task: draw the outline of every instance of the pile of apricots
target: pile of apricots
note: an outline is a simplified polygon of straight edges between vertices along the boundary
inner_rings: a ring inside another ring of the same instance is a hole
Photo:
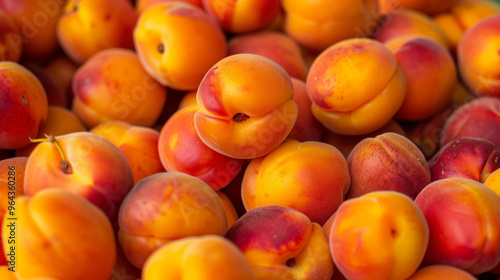
[[[500,1],[483,0],[0,0],[0,280],[447,280],[500,280]]]

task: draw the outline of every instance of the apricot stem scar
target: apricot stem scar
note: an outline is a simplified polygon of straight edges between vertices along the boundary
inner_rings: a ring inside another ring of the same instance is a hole
[[[23,102],[26,107],[28,104],[27,100],[26,100],[24,95],[21,93],[21,97]]]
[[[59,144],[53,135],[49,135],[45,134],[45,138],[31,139],[30,137],[30,141],[33,143],[40,142],[50,142],[54,144],[59,152],[61,156],[62,160],[60,166],[61,167],[63,172],[67,174],[71,174],[72,170],[71,166],[67,160],[63,151]]]
[[[157,51],[162,54],[164,53],[164,45],[163,44],[159,44],[157,47]]]
[[[233,116],[233,120],[237,122],[241,122],[246,121],[249,117],[249,116],[242,113],[238,113]]]

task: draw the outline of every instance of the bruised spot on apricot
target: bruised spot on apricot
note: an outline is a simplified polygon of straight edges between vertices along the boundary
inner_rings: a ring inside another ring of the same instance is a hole
[[[249,120],[249,116],[242,113],[238,113],[233,116],[233,120],[237,122],[242,122],[247,120],[248,118]]]

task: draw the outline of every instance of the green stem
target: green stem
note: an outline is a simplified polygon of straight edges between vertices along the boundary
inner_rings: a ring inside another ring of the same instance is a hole
[[[59,152],[61,156],[62,160],[60,166],[63,172],[67,174],[71,174],[72,170],[71,166],[67,160],[63,151],[60,145],[53,135],[49,135],[45,134],[45,138],[31,139],[30,137],[30,141],[33,143],[42,142],[50,142],[54,144]]]

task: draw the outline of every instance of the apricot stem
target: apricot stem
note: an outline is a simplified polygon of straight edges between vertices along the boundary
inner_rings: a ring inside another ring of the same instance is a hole
[[[40,142],[50,142],[54,144],[59,152],[61,156],[62,160],[60,166],[63,172],[67,174],[71,174],[72,170],[71,166],[67,160],[63,151],[61,147],[53,135],[49,135],[45,134],[45,138],[31,139],[30,137],[30,141],[33,143]]]

